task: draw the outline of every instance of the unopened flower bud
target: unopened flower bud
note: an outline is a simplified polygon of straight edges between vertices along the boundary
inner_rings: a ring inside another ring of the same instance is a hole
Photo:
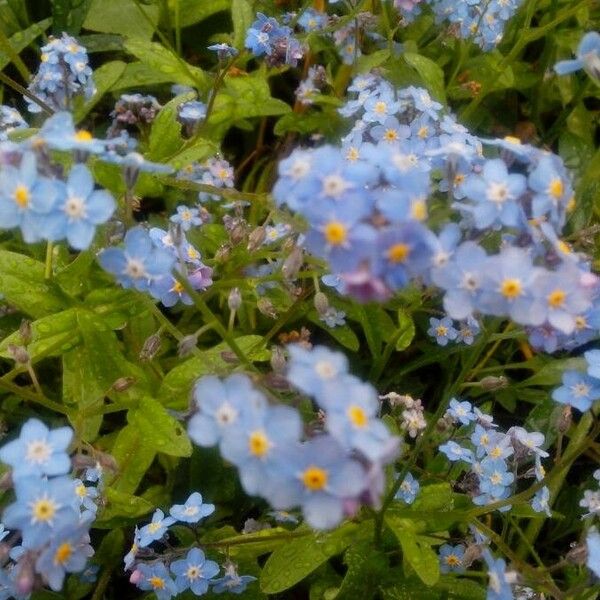
[[[24,346],[27,346],[30,342],[32,338],[32,333],[31,322],[24,318],[21,322],[19,329],[19,334],[21,339]]]
[[[136,380],[134,377],[128,376],[130,377],[122,377],[116,380],[111,387],[114,391],[119,392],[123,392],[125,391],[135,384]]]
[[[14,580],[15,589],[20,595],[27,596],[32,592],[35,579],[32,561],[27,555],[19,560],[16,568],[20,569]]]
[[[496,377],[492,376],[485,377],[479,382],[483,390],[488,391],[496,391],[508,387],[508,379],[503,376]]]
[[[244,223],[237,223],[230,232],[230,239],[232,244],[235,245],[239,244],[246,236],[246,227]]]
[[[270,361],[271,367],[275,373],[283,373],[286,367],[286,363],[285,356],[283,350],[280,346],[273,346],[271,349],[271,357]]]
[[[462,559],[462,564],[464,568],[471,567],[472,563],[480,559],[482,555],[482,549],[480,545],[476,544],[469,544],[466,549]]]
[[[30,362],[30,356],[26,349],[22,346],[18,346],[11,344],[8,345],[8,350],[11,355],[16,362],[20,364],[26,364]]]
[[[290,280],[294,279],[297,274],[302,266],[303,262],[303,250],[299,247],[295,247],[286,259],[283,264],[282,269],[282,273],[285,279]]]
[[[326,295],[322,292],[316,292],[314,299],[314,304],[315,308],[320,316],[325,316],[329,308],[329,302]]]
[[[221,359],[225,362],[231,364],[238,364],[239,360],[237,356],[234,352],[230,351],[224,351],[220,353],[220,355]]]
[[[122,164],[124,182],[128,191],[132,191],[136,183],[140,173],[140,168],[144,161],[143,156],[135,152],[130,152],[125,158]]]
[[[563,434],[567,432],[571,425],[572,421],[572,411],[571,406],[565,405],[558,420],[557,424],[557,428],[559,433]]]
[[[217,249],[214,257],[216,262],[223,263],[227,261],[231,253],[231,247],[228,245],[224,245]]]
[[[228,298],[228,306],[231,311],[237,311],[240,307],[242,303],[242,299],[241,294],[239,288],[236,287],[231,289]]]
[[[588,553],[586,544],[577,544],[567,553],[566,558],[569,562],[579,565],[585,564],[587,560]]]
[[[264,315],[270,318],[275,319],[277,318],[277,313],[271,301],[268,298],[262,297],[257,301],[257,307],[260,312]]]
[[[135,569],[131,574],[129,579],[130,583],[134,584],[135,585],[143,579],[143,574],[139,569]]]
[[[145,361],[150,361],[156,356],[160,349],[161,345],[161,340],[160,335],[154,334],[147,338],[140,352],[139,356],[140,360]]]
[[[266,232],[265,227],[259,226],[250,233],[248,238],[248,242],[247,249],[252,252],[259,248],[263,243],[266,237]]]
[[[197,336],[193,334],[185,336],[179,343],[178,346],[178,357],[185,357],[191,354],[196,347],[198,340]]]

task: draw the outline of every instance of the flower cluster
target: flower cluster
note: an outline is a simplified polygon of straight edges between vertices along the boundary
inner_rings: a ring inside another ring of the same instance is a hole
[[[215,157],[209,159],[202,164],[194,162],[186,166],[177,173],[177,177],[180,179],[211,186],[219,188],[233,188],[234,184],[234,172],[233,168],[228,161],[222,158]],[[213,201],[220,200],[220,196],[202,191],[198,193],[198,198],[201,203],[213,200]]]
[[[304,50],[301,44],[293,35],[292,29],[286,25],[282,25],[274,18],[258,13],[257,18],[248,30],[246,35],[245,46],[258,57],[265,56],[268,64],[272,66],[277,66],[285,64],[296,66],[298,62],[303,56]]]
[[[586,71],[591,77],[600,80],[600,33],[596,32],[589,32],[583,36],[577,49],[576,59],[560,61],[553,67],[558,75],[566,75],[582,69]]]
[[[286,510],[300,506],[307,522],[317,529],[329,529],[340,523],[345,514],[353,514],[363,502],[377,506],[385,485],[383,466],[392,460],[398,452],[399,439],[392,436],[378,416],[379,403],[375,389],[349,374],[346,357],[322,347],[308,350],[298,345],[290,345],[290,360],[287,379],[302,392],[314,398],[325,414],[325,432],[302,442],[302,421],[298,411],[286,406],[270,406],[263,394],[254,388],[246,376],[237,374],[221,380],[213,376],[206,376],[199,380],[194,389],[194,413],[188,425],[188,432],[192,440],[200,446],[218,445],[222,456],[238,468],[242,485],[247,493],[263,497],[277,510]]]
[[[545,440],[544,435],[538,432],[529,432],[521,427],[513,426],[504,434],[493,421],[492,416],[484,413],[473,407],[470,402],[451,399],[446,415],[447,418],[462,427],[457,433],[470,442],[466,447],[453,439],[440,446],[440,451],[452,462],[461,462],[469,465],[469,472],[465,478],[464,486],[472,497],[475,504],[484,505],[507,499],[512,495],[518,469],[525,466],[529,477],[531,459],[534,463],[533,472],[536,479],[540,482],[546,474],[540,460],[549,454],[541,448]],[[538,490],[532,500],[532,508],[537,512],[544,512],[550,516],[548,488],[544,486]],[[498,510],[505,511],[510,509],[510,504],[505,504]]]
[[[96,190],[93,176],[85,164],[74,164],[65,180],[57,177],[45,149],[49,148],[77,153],[102,152],[104,147],[85,131],[75,131],[70,113],[57,113],[48,119],[31,144],[28,139],[20,145],[6,143],[0,150],[1,159],[0,206],[0,222],[3,229],[20,228],[24,240],[28,243],[44,240],[57,241],[65,238],[74,249],[81,250],[88,248],[92,242],[97,227],[110,219],[116,207],[113,197],[106,190]]]
[[[256,578],[247,575],[238,575],[236,566],[229,562],[224,565],[224,575],[219,578],[220,567],[215,561],[207,559],[203,550],[195,546],[187,550],[173,549],[167,542],[169,527],[179,522],[197,530],[201,520],[211,515],[215,510],[215,506],[204,502],[200,493],[194,491],[184,503],[173,505],[169,510],[169,517],[159,508],[154,513],[150,523],[135,529],[134,540],[131,548],[124,558],[124,569],[131,572],[130,581],[142,590],[154,592],[159,600],[167,600],[189,589],[196,597],[206,594],[210,590],[215,593],[227,592],[240,593]]]
[[[3,510],[0,540],[12,535],[3,545],[9,545],[3,550],[9,559],[0,574],[1,597],[29,598],[31,591],[45,585],[56,591],[62,590],[66,573],[82,573],[93,550],[89,543],[89,529],[96,516],[98,489],[70,476],[71,460],[67,453],[74,433],[68,426],[50,430],[39,420],[32,418],[24,424],[18,438],[4,445],[0,450],[0,460],[11,468],[11,476],[16,499]],[[88,482],[95,477],[87,473],[84,477]],[[11,531],[4,531],[5,525]]]
[[[113,120],[107,134],[110,138],[118,136],[122,130],[129,131],[129,128],[133,126],[140,128],[151,124],[162,107],[156,98],[151,95],[143,95],[139,93],[121,95],[115,104],[114,108],[110,115]]]
[[[555,401],[575,408],[582,412],[587,411],[591,409],[595,401],[600,399],[600,350],[591,350],[584,353],[587,368],[585,372],[574,370],[567,370],[562,373],[562,385],[553,391],[552,397]]]
[[[512,139],[485,140],[475,137],[442,110],[425,90],[413,87],[399,90],[373,75],[359,76],[349,89],[359,96],[340,109],[343,115],[357,118],[341,149],[327,145],[313,150],[297,150],[279,164],[279,178],[273,190],[275,200],[304,216],[310,226],[304,243],[309,251],[326,260],[333,273],[342,279],[341,291],[361,300],[384,299],[410,283],[437,285],[443,292],[443,306],[451,319],[465,321],[480,314],[508,317],[527,328],[533,345],[549,351],[584,343],[598,332],[600,288],[598,277],[591,272],[587,257],[575,253],[559,238],[574,200],[569,175],[559,157]],[[436,233],[426,226],[429,199],[440,197],[454,210],[459,222],[446,224]],[[497,150],[498,157],[485,159],[483,145]],[[489,253],[495,243],[499,251]]]
[[[467,345],[472,345],[481,328],[479,322],[470,315],[466,320],[460,323],[455,327],[454,321],[448,317],[444,317],[440,319],[434,318],[430,318],[430,327],[427,334],[435,338],[437,344],[441,346],[446,346],[449,342],[454,341],[461,342]]]
[[[476,43],[485,50],[492,50],[502,39],[505,27],[524,0],[495,0],[491,1],[477,0],[470,0],[466,2],[455,2],[451,0],[428,0],[427,2],[434,14],[438,25],[448,21],[453,32],[463,38],[473,38]],[[394,4],[406,20],[411,21],[419,14],[424,3],[420,0],[395,0]]]
[[[114,275],[120,285],[126,288],[133,288],[148,293],[168,307],[172,307],[180,301],[191,306],[193,302],[180,280],[184,277],[194,290],[204,290],[212,284],[212,269],[202,262],[200,252],[186,240],[183,231],[173,234],[159,228],[153,228],[148,231],[141,225],[127,231],[124,241],[124,248],[112,247],[104,249],[98,256],[99,263],[107,271]],[[181,208],[173,219],[187,223],[194,219],[194,209]],[[176,268],[178,275],[172,273]]]
[[[63,32],[61,38],[51,38],[47,45],[42,47],[41,63],[39,68],[28,88],[31,93],[55,110],[65,110],[71,107],[72,99],[77,95],[83,95],[87,100],[96,92],[92,76],[92,71],[88,63],[87,50],[72,37]],[[30,112],[38,113],[42,110],[39,104],[26,97],[26,101]]]

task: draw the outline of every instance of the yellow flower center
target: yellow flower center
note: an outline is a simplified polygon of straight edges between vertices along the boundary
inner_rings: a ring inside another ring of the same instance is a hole
[[[57,507],[54,502],[47,498],[42,498],[33,503],[32,508],[32,514],[34,522],[47,522],[52,520],[56,512]]]
[[[29,188],[26,186],[21,184],[16,187],[14,194],[14,199],[17,204],[22,208],[26,208],[29,204],[30,198]]]
[[[158,521],[160,522],[151,522],[148,526],[149,531],[153,534],[159,531],[162,525],[162,522]]]
[[[565,254],[569,254],[571,253],[571,249],[569,245],[565,242],[562,240],[557,241],[557,246],[560,251]]]
[[[442,325],[438,325],[436,328],[436,333],[438,337],[442,337],[446,336],[447,332],[448,332],[448,328]]]
[[[178,281],[175,281],[171,290],[172,291],[178,294],[180,294],[184,292],[184,288],[182,284]]]
[[[553,308],[559,308],[563,306],[566,299],[566,292],[561,289],[555,289],[547,296],[548,305]]]
[[[575,328],[578,330],[582,330],[586,328],[587,326],[587,321],[585,317],[585,316],[580,315],[575,318]]]
[[[387,105],[384,101],[379,101],[375,104],[374,108],[374,112],[378,114],[385,114],[387,110]]]
[[[507,136],[504,138],[504,142],[505,141],[512,144],[519,145],[521,144],[521,140],[519,138],[512,136]]]
[[[353,162],[359,159],[359,153],[358,149],[354,147],[350,147],[347,152],[346,157],[346,159]]]
[[[328,223],[325,227],[324,234],[327,241],[330,245],[337,246],[341,245],[345,243],[347,239],[347,229],[345,225],[340,222],[335,221]]]
[[[303,484],[311,491],[318,491],[323,489],[327,485],[328,479],[328,472],[316,466],[311,466],[306,469],[302,475]]]
[[[429,128],[426,126],[422,126],[418,131],[417,135],[418,135],[419,138],[423,139],[427,137],[429,133]]]
[[[159,589],[165,589],[165,580],[162,578],[158,576],[153,576],[148,579],[148,581],[154,590]]]
[[[91,141],[93,138],[92,134],[88,131],[83,129],[79,130],[75,133],[75,139],[79,141],[88,142],[86,141]]]
[[[398,134],[396,130],[393,129],[389,129],[385,131],[384,136],[383,136],[386,141],[396,141],[398,138]]]
[[[424,200],[418,200],[413,202],[411,208],[411,217],[418,221],[422,221],[426,219],[428,213],[426,204]]]
[[[575,196],[572,196],[567,203],[566,208],[567,213],[571,213],[575,209],[576,203],[576,201]]]
[[[347,412],[348,417],[350,421],[354,426],[358,428],[362,428],[368,425],[369,419],[365,411],[359,406],[355,405],[351,405]]]
[[[461,559],[456,555],[454,554],[448,554],[444,559],[446,564],[449,566],[453,567],[460,566],[462,563]]]
[[[558,200],[564,193],[564,184],[560,178],[556,178],[551,181],[549,185],[548,190],[549,195]]]
[[[456,174],[454,178],[454,186],[457,186],[461,184],[465,181],[465,177],[466,178],[464,174],[458,173],[460,174]]]
[[[249,450],[251,454],[257,457],[261,458],[267,454],[270,447],[270,443],[268,438],[263,431],[255,431],[250,435],[249,440]]]
[[[518,297],[521,294],[522,290],[521,282],[518,279],[508,278],[502,282],[501,288],[501,292],[503,296],[509,299],[513,299]]]
[[[83,498],[87,496],[87,490],[85,485],[83,484],[79,484],[75,489],[76,495],[80,497],[81,498]]]
[[[55,553],[54,558],[54,563],[57,565],[64,565],[68,561],[71,556],[73,552],[73,548],[70,543],[66,542],[58,547]]]
[[[393,245],[388,249],[387,253],[387,257],[390,262],[395,263],[401,263],[405,262],[408,257],[410,253],[410,247],[406,244],[402,243],[398,243]]]

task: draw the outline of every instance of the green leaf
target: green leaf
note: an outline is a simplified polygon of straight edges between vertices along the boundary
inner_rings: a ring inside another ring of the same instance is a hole
[[[190,392],[196,379],[206,374],[225,373],[231,371],[231,366],[222,359],[222,352],[229,352],[229,348],[224,342],[212,348],[202,351],[200,355],[191,358],[171,370],[164,378],[158,393],[158,399],[166,406],[183,409],[188,406]],[[236,339],[237,344],[248,356],[251,361],[264,361],[269,359],[270,355],[269,351],[265,350],[262,336],[250,335],[241,337]]]
[[[46,316],[31,323],[32,335],[32,339],[26,349],[34,363],[41,358],[51,356],[57,356],[75,346],[80,342],[80,336],[77,330],[76,309],[69,309]],[[0,342],[0,356],[7,358],[12,357],[7,349],[10,344],[22,345],[23,341],[17,331]]]
[[[53,313],[62,311],[65,307],[65,303],[57,289],[44,279],[44,264],[21,254],[0,250],[0,288],[6,302],[14,306],[21,311],[32,317],[37,318]]]
[[[161,108],[153,123],[149,138],[148,159],[154,161],[161,162],[177,152],[183,144],[183,140],[181,134],[181,123],[177,120],[178,108],[182,103],[196,99],[196,94],[191,92],[175,97]]]
[[[383,553],[375,549],[370,541],[365,541],[354,544],[348,548],[344,556],[344,561],[348,567],[348,569],[338,592],[335,596],[335,600],[368,600],[373,597],[376,590],[377,584],[388,567],[388,561]]]
[[[234,33],[233,46],[239,50],[243,50],[246,33],[255,17],[254,9],[248,0],[231,0],[231,15],[233,23],[233,31]]]
[[[439,561],[436,553],[422,536],[417,535],[410,520],[400,518],[393,514],[387,513],[385,517],[386,523],[396,536],[401,546],[405,560],[414,570],[417,575],[426,586],[433,586],[437,582],[440,576],[439,567]]]
[[[111,529],[128,520],[135,519],[147,514],[154,509],[154,505],[143,498],[124,492],[120,491],[109,486],[105,490],[106,505],[99,515],[99,517],[94,523],[94,528],[106,528]]]
[[[95,94],[86,102],[81,101],[74,111],[74,116],[75,122],[80,122],[94,107],[113,86],[123,74],[127,63],[120,61],[112,61],[104,64],[94,71],[93,77],[96,88]]]
[[[565,370],[574,370],[585,371],[586,363],[584,357],[576,357],[578,358],[551,359],[547,364],[542,367],[532,376],[522,382],[515,384],[516,388],[535,386],[554,386],[560,383],[562,379],[562,375]]]
[[[157,451],[173,456],[184,457],[190,456],[192,451],[191,443],[188,437],[184,426],[168,413],[164,407],[157,401],[149,397],[145,397],[141,400],[138,408],[128,411],[128,423],[138,430],[144,438],[144,442]]]
[[[118,34],[132,38],[150,39],[157,27],[159,12],[158,6],[144,3],[141,8],[149,19],[144,18],[134,0],[93,0],[83,24],[84,29],[105,33]]]
[[[415,502],[411,505],[411,509],[418,511],[434,511],[451,510],[453,507],[453,494],[451,485],[445,482],[443,483],[426,485],[421,488]]]
[[[194,138],[189,144],[187,143],[167,159],[168,163],[178,170],[194,162],[201,162],[215,154],[219,151],[219,146],[213,141],[201,138]]]
[[[147,86],[163,84],[172,82],[172,77],[170,74],[162,73],[149,66],[141,62],[132,62],[128,63],[122,75],[112,87],[112,92],[120,92],[143,86]]]
[[[211,86],[210,78],[199,68],[188,64],[172,52],[160,44],[155,42],[150,42],[140,39],[128,39],[125,44],[126,50],[132,54],[145,65],[154,71],[167,78],[167,81],[191,86],[202,90],[206,90]]]
[[[179,3],[179,17],[181,27],[185,27],[193,25],[219,12],[228,10],[231,4],[231,0],[169,0],[169,6],[172,12],[172,22],[175,23],[175,4]]]
[[[410,314],[402,309],[398,311],[398,326],[401,331],[397,340],[395,347],[396,351],[402,351],[409,347],[415,336],[416,331],[414,322]]]
[[[156,453],[155,449],[147,443],[142,433],[135,427],[127,424],[118,434],[113,445],[111,452],[118,466],[118,471],[110,482],[110,487],[116,491],[130,494],[134,493],[150,466],[154,460]]]
[[[422,55],[414,53],[403,53],[403,57],[407,64],[417,71],[423,82],[435,98],[442,102],[446,101],[445,91],[444,74],[443,70],[437,63]]]
[[[9,39],[10,44],[14,52],[17,54],[23,50],[39,36],[43,34],[50,25],[53,19],[48,18],[33,24],[23,31],[19,31],[11,36]],[[12,57],[1,51],[0,52],[0,70],[2,70],[12,61]]]
[[[261,590],[269,595],[281,592],[290,588],[302,580],[330,558],[340,553],[350,545],[359,527],[352,523],[346,523],[334,532],[325,534],[316,534],[311,532],[305,537],[294,539],[272,553],[265,565],[261,574],[260,583]]]

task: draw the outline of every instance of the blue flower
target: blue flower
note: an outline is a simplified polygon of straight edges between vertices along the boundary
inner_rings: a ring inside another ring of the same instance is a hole
[[[298,344],[287,346],[290,357],[286,378],[294,385],[303,392],[314,397],[328,399],[328,390],[335,386],[340,377],[348,373],[348,361],[345,355],[339,352],[334,352],[323,346],[318,346],[309,351]]]
[[[548,488],[545,486],[538,490],[535,494],[531,501],[532,509],[536,512],[543,512],[549,517],[553,516],[549,506],[550,492]]]
[[[188,553],[184,559],[178,560],[173,562],[170,567],[171,571],[176,577],[175,584],[179,593],[189,589],[196,595],[200,596],[206,593],[209,586],[209,582],[218,574],[220,569],[217,563],[210,560],[206,560],[204,553],[198,548],[192,548]]]
[[[6,105],[0,105],[0,141],[4,141],[8,140],[8,135],[13,131],[17,129],[26,129],[28,126],[18,110]]]
[[[346,314],[344,311],[338,310],[331,306],[330,306],[323,315],[319,315],[319,320],[325,323],[329,328],[333,328],[345,325],[346,321],[345,320]]]
[[[476,319],[472,317],[468,317],[466,321],[461,323],[458,329],[458,334],[457,341],[465,343],[467,345],[472,345],[476,336],[480,333],[480,324]]]
[[[465,448],[461,446],[457,443],[453,441],[448,441],[447,443],[439,446],[439,450],[451,461],[458,461],[460,460],[469,463],[473,463],[474,459],[473,452],[469,449]]]
[[[50,539],[50,543],[42,552],[37,559],[35,565],[36,572],[40,574],[48,584],[52,590],[57,591],[62,590],[66,573],[80,573],[85,569],[88,559],[95,553],[89,543],[90,539],[88,534],[89,522],[82,525],[72,526],[57,532]]]
[[[203,223],[202,219],[199,215],[199,210],[196,208],[191,208],[184,205],[177,206],[177,212],[169,218],[172,223],[180,224],[183,231],[188,231],[194,226],[198,226]]]
[[[413,477],[411,473],[407,473],[400,486],[395,496],[395,499],[404,501],[405,503],[410,505],[415,501],[420,489],[420,483]]]
[[[94,499],[98,498],[98,491],[96,487],[91,486],[87,486],[79,479],[75,479],[73,482],[74,489],[76,497],[82,509],[95,514],[97,511],[98,507]]]
[[[362,382],[353,376],[349,375],[337,379],[336,385],[331,388],[327,394],[319,396],[318,400],[320,405],[327,410],[326,425],[327,431],[344,447],[358,451],[371,462],[381,461],[388,451],[388,445],[391,435],[384,423],[376,417],[379,410],[379,402],[377,392],[370,384]]]
[[[595,527],[589,530],[586,538],[587,552],[586,566],[598,577],[600,577],[600,534]]]
[[[600,350],[590,350],[584,353],[587,364],[587,374],[594,378],[600,379]]]
[[[141,575],[137,585],[140,589],[145,590],[152,591],[156,594],[157,600],[168,600],[178,594],[178,590],[174,580],[173,580],[166,567],[162,562],[157,562],[153,564],[140,564],[137,568]]]
[[[139,534],[139,547],[143,548],[149,545],[154,541],[160,540],[166,532],[169,526],[175,523],[175,519],[171,517],[166,517],[161,509],[157,509],[154,513],[151,522],[140,529]]]
[[[552,398],[559,403],[569,405],[583,412],[587,411],[591,408],[594,401],[600,399],[600,381],[586,374],[576,371],[568,370],[563,373],[562,378],[562,385],[552,392]]]
[[[75,508],[75,500],[73,492],[72,480],[65,476],[55,477],[48,480],[42,479],[37,476],[19,477],[15,482],[16,501],[5,509],[3,517],[6,526],[22,530],[23,545],[28,548],[36,548],[44,544],[55,536],[56,532],[68,526],[74,526],[79,524],[79,515]]]
[[[256,411],[264,410],[266,403],[264,396],[253,387],[250,381],[246,376],[235,373],[222,381],[214,376],[206,376],[198,380],[194,388],[193,395],[195,406],[198,411],[193,415],[188,424],[188,434],[195,443],[201,446],[212,446],[220,442],[225,432],[229,430],[236,431],[242,426],[246,414]]]
[[[455,398],[451,398],[447,412],[455,421],[459,421],[462,425],[467,425],[471,422],[476,420],[476,416],[473,412],[471,403],[467,401],[460,401]]]
[[[225,567],[225,574],[222,578],[211,580],[212,592],[217,594],[225,592],[229,593],[240,594],[245,591],[248,584],[256,580],[256,577],[248,575],[238,575],[236,565],[230,564]]]
[[[4,445],[0,450],[0,460],[13,468],[12,479],[26,476],[43,475],[54,476],[67,474],[71,468],[71,461],[67,451],[73,436],[73,429],[66,427],[50,430],[38,419],[31,418],[22,427],[19,438]]]
[[[441,346],[446,346],[448,342],[456,339],[458,335],[458,331],[454,328],[452,319],[448,317],[444,317],[441,319],[432,318],[429,319],[430,327],[427,332],[430,336],[435,337],[437,344]]]
[[[466,196],[476,203],[470,209],[477,229],[486,229],[494,225],[500,224],[511,227],[520,226],[523,220],[522,210],[518,201],[526,189],[526,178],[520,174],[509,174],[505,162],[499,159],[493,159],[486,162],[481,176],[473,175],[468,178],[463,187]]]
[[[502,559],[494,559],[490,552],[486,549],[483,553],[484,560],[487,564],[488,568],[489,584],[488,589],[487,600],[513,600],[513,596],[511,588],[506,575],[506,562]]]
[[[452,572],[461,573],[465,571],[465,568],[463,564],[463,560],[465,551],[465,547],[461,544],[454,546],[448,544],[444,544],[440,547],[439,551],[440,571],[443,573],[447,573]]]
[[[183,505],[173,505],[170,509],[170,515],[177,521],[189,523],[196,523],[213,513],[216,510],[214,504],[204,504],[200,493],[194,492],[189,497]]]
[[[307,8],[301,15],[298,20],[297,23],[299,27],[308,32],[318,31],[324,28],[327,24],[328,18],[327,14],[318,11],[312,8]]]
[[[565,75],[579,70],[584,69],[592,76],[596,78],[600,78],[600,34],[597,32],[589,32],[583,36],[577,50],[577,58],[573,60],[567,60],[559,62],[553,67],[557,74],[561,75]]]
[[[217,53],[218,58],[222,61],[228,58],[234,57],[238,54],[238,50],[224,43],[209,45],[207,49]]]
[[[140,542],[140,533],[138,528],[136,525],[135,529],[133,542],[131,547],[128,553],[124,557],[124,571],[131,569],[134,563],[138,552],[140,548],[139,544]]]
[[[0,523],[0,541],[4,540],[9,534],[11,532],[8,530],[6,530],[4,524]]]
[[[207,107],[202,101],[187,101],[178,106],[178,119],[187,129],[188,133],[192,133],[198,124],[205,119]]]
[[[105,152],[108,142],[101,140],[95,139],[90,132],[84,129],[76,130],[71,112],[58,112],[47,118],[38,133],[32,139],[32,145],[36,145],[42,143],[52,149],[60,151],[74,151],[80,153],[80,156],[84,157],[89,154],[101,154]]]
[[[3,166],[0,181],[0,224],[2,228],[20,227],[25,243],[33,243],[45,238],[50,239],[58,239],[61,234],[59,224],[49,217],[49,213],[54,209],[58,194],[58,188],[51,180],[38,175],[36,158],[33,153],[27,152],[22,155],[19,167],[8,165]]]
[[[99,264],[107,271],[113,274],[121,285],[126,288],[134,288],[141,291],[148,291],[152,283],[158,279],[169,275],[175,263],[175,257],[169,252],[163,249],[156,248],[146,230],[140,225],[129,230],[124,238],[125,248],[109,248],[102,251],[98,257]]]
[[[480,491],[494,497],[499,497],[503,494],[506,487],[513,483],[514,479],[514,474],[507,471],[507,465],[505,461],[500,458],[485,457],[481,463],[482,472],[480,476]]]
[[[542,156],[535,169],[529,175],[528,182],[529,186],[535,193],[532,202],[532,217],[537,218],[548,216],[555,227],[563,227],[567,207],[573,195],[573,190],[570,183],[566,177],[566,171],[562,162],[555,156]]]
[[[344,508],[347,500],[358,497],[364,490],[367,483],[365,471],[358,462],[349,458],[346,451],[330,436],[322,435],[306,442],[285,448],[277,457],[277,464],[270,479],[265,485],[264,496],[275,509],[288,509],[297,505],[301,506],[305,520],[316,529],[329,529],[339,524],[344,516]]]
[[[58,215],[62,223],[62,233],[72,247],[78,250],[83,250],[89,247],[93,239],[97,226],[108,221],[115,210],[115,202],[110,193],[104,190],[94,190],[94,179],[87,167],[82,164],[75,164],[69,174],[61,199],[57,202],[53,216]]]
[[[275,406],[252,412],[242,420],[239,428],[225,432],[220,446],[223,457],[238,466],[241,482],[246,492],[251,495],[260,495],[265,482],[269,477],[270,473],[275,469],[274,463],[282,450],[298,443],[302,432],[302,422],[297,410],[284,406]]]

